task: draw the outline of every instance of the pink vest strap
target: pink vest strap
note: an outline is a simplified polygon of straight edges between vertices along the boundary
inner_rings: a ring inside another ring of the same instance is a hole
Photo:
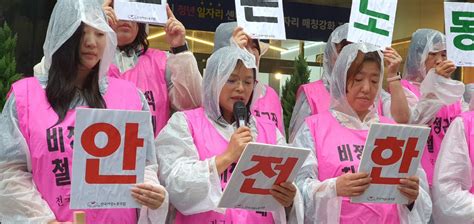
[[[471,177],[472,183],[470,191],[473,195],[474,193],[474,134],[473,130],[474,126],[474,111],[469,111],[471,112],[466,112],[461,114],[460,117],[462,118],[464,125],[466,138],[469,149],[469,155],[471,163],[473,169],[471,173]]]
[[[297,98],[299,98],[301,93],[304,92],[306,96],[309,105],[312,113],[312,115],[328,110],[330,106],[330,102],[331,98],[330,94],[327,90],[322,80],[317,80],[319,81],[312,82],[305,84],[301,85],[298,89],[297,94]]]
[[[318,179],[321,181],[328,179],[337,177],[349,172],[353,173],[357,172],[366,138],[368,134],[368,130],[355,130],[344,127],[336,120],[329,111],[325,111],[316,115],[311,116],[306,119],[306,123],[311,131],[318,163]],[[376,204],[368,203],[356,204],[350,203],[350,198],[344,197],[342,202],[340,214],[340,223],[392,223],[400,223],[399,217],[396,205],[390,204]],[[387,118],[380,116],[380,123],[395,123]]]
[[[258,99],[257,98],[257,102],[252,104],[252,115],[259,118],[266,119],[275,123],[278,128],[282,134],[285,134],[282,112],[282,108],[279,96],[273,88],[267,85],[265,85],[266,92],[264,96]]]
[[[458,116],[462,112],[461,105],[461,101],[450,105],[446,105],[441,108],[436,115],[435,119],[431,125],[431,130],[425,150],[421,159],[421,164],[427,175],[428,182],[431,187],[432,184],[433,177],[434,171],[434,167],[438,156],[442,141],[446,133],[449,126],[456,116]],[[402,86],[406,88],[415,94],[419,98],[421,97],[421,93],[418,87],[412,84],[406,80],[402,80]]]
[[[196,109],[185,111],[188,127],[199,154],[200,159],[204,160],[223,153],[227,149],[228,142],[217,130],[209,120],[205,113],[204,109],[202,107]],[[175,223],[179,224],[196,223],[267,223],[273,223],[273,215],[269,212],[261,211],[257,212],[249,210],[237,209],[227,209],[225,214],[218,213],[213,211],[205,212],[187,216],[177,211]],[[257,118],[257,142],[272,144],[276,144],[276,128],[273,122],[263,119]],[[221,176],[221,186],[223,190],[226,186],[227,182],[230,178],[236,163],[235,163],[225,170]],[[212,138],[212,142],[208,140]]]
[[[58,117],[48,102],[45,91],[35,77],[23,79],[13,84],[12,88],[16,101],[16,106],[20,129],[28,145],[30,154],[33,179],[38,191],[54,213],[58,221],[64,222],[73,220],[73,210],[69,209],[72,160],[72,149],[74,138],[75,109],[69,110],[63,122],[57,125],[53,125],[57,122]],[[109,84],[104,99],[108,109],[141,110],[142,106],[138,92],[134,85],[125,81],[109,78]],[[85,210],[87,223],[137,223],[136,209],[99,209],[97,210]]]
[[[129,81],[135,84],[144,94],[148,102],[152,116],[152,120],[155,136],[156,137],[161,130],[166,124],[170,116],[170,104],[168,94],[168,90],[166,78],[166,69],[167,57],[165,52],[149,48],[146,53],[140,56],[135,67],[121,74],[116,65],[112,64],[109,69],[108,76]]]

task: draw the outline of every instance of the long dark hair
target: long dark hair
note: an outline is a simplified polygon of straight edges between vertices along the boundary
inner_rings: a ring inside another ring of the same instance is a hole
[[[137,52],[142,49],[139,47],[143,47],[142,51],[138,54],[140,55],[145,54],[147,50],[149,47],[149,43],[148,38],[147,40],[148,35],[146,32],[146,24],[142,23],[137,23],[138,27],[138,32],[136,37],[134,41],[131,43],[127,45],[121,47],[119,46],[120,50],[125,52],[129,57],[132,55],[133,51]]]
[[[97,64],[90,72],[85,81],[81,90],[75,86],[76,79],[77,79],[80,62],[80,52],[81,40],[84,27],[82,23],[72,36],[53,54],[52,59],[51,66],[48,73],[48,81],[46,89],[46,95],[49,103],[58,116],[58,120],[55,126],[63,121],[76,94],[80,92],[90,108],[105,108],[106,106],[105,101],[101,95],[99,89],[99,68],[100,60]]]

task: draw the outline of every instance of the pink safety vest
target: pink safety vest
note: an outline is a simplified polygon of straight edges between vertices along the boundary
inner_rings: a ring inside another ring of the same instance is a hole
[[[166,69],[167,57],[165,52],[149,48],[146,53],[138,57],[138,61],[135,67],[121,74],[116,65],[112,64],[109,69],[108,76],[114,78],[127,80],[135,84],[144,94],[148,102],[148,103],[152,117],[152,121],[155,137],[156,137],[161,130],[166,124],[170,116],[170,107],[166,77]]]
[[[188,127],[193,137],[193,141],[197,148],[200,160],[204,160],[223,153],[229,143],[216,129],[208,119],[203,108],[201,108],[185,111]],[[246,210],[242,209],[227,209],[224,215],[213,211],[205,212],[186,216],[177,211],[175,223],[179,224],[212,223],[232,224],[243,223],[257,223],[261,224],[270,223],[274,223],[273,217],[271,212]],[[258,131],[257,142],[272,144],[276,144],[276,130],[273,122],[269,122],[264,119],[257,118],[257,129]],[[235,163],[225,170],[221,176],[221,186],[224,190],[228,180],[230,180],[231,175],[236,163]]]
[[[299,98],[301,93],[304,92],[306,96],[309,106],[311,110],[311,115],[313,115],[326,111],[330,108],[331,98],[330,94],[326,88],[322,80],[317,80],[319,81],[312,82],[305,84],[301,85],[298,89],[297,94],[297,99]],[[381,99],[379,97],[379,101],[377,105],[376,104],[379,115],[383,115],[383,104]]]
[[[470,191],[473,195],[474,193],[474,134],[473,130],[474,126],[474,111],[469,111],[471,112],[466,112],[461,114],[460,116],[462,119],[464,123],[465,133],[467,142],[469,149],[469,155],[472,166],[473,169],[471,173],[471,177],[472,183]]]
[[[298,89],[297,94],[297,100],[300,96],[301,92],[304,92],[311,110],[312,115],[320,113],[328,110],[330,106],[330,102],[331,98],[330,94],[327,90],[322,80],[317,80],[319,81],[312,82],[305,84],[301,85]]]
[[[343,127],[332,115],[329,111],[308,117],[305,121],[309,128],[313,139],[318,165],[318,179],[321,181],[328,179],[337,177],[349,172],[356,173],[360,162],[364,145],[368,134],[368,130],[356,130]],[[397,206],[393,204],[359,203],[351,203],[349,197],[343,197],[340,214],[340,224],[351,223],[358,223],[371,224],[373,223],[396,224],[400,223]],[[387,118],[380,116],[381,123],[395,123]]]
[[[269,119],[267,120],[274,122],[283,135],[285,133],[282,115],[282,108],[279,96],[273,88],[267,85],[264,86],[266,90],[265,95],[258,99],[252,106],[252,114],[256,117]]]
[[[435,163],[440,149],[441,143],[450,124],[454,119],[457,116],[461,113],[461,101],[453,104],[442,107],[438,112],[434,121],[431,125],[431,130],[425,150],[421,159],[421,164],[427,175],[428,182],[431,187],[432,184],[433,175]],[[416,95],[419,99],[421,96],[419,88],[406,80],[401,81],[402,86],[406,88]]]
[[[71,177],[75,116],[75,109],[69,110],[63,122],[57,125],[53,125],[57,122],[58,117],[48,102],[45,91],[35,77],[23,79],[13,84],[12,88],[16,101],[16,106],[20,130],[28,145],[31,161],[33,180],[38,191],[54,213],[57,220],[61,222],[73,221],[73,210],[69,209]],[[104,99],[108,109],[142,110],[141,101],[136,88],[132,83],[108,77],[109,83]],[[137,223],[137,209],[98,209],[96,210],[85,210],[87,223]]]

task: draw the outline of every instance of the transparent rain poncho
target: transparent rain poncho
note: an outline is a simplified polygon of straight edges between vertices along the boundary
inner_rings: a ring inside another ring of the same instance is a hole
[[[330,77],[335,64],[339,54],[338,53],[335,45],[340,43],[345,39],[347,39],[348,31],[348,23],[345,23],[334,30],[329,37],[324,51],[323,64],[323,71],[322,78],[325,84],[328,85],[331,79]]]
[[[97,7],[98,2],[95,0],[82,0],[78,1],[68,0],[60,0],[56,5],[53,10],[47,32],[44,45],[43,44],[44,56],[42,63],[35,67],[35,76],[47,76],[50,67],[53,54],[70,38],[82,23],[84,23],[97,29],[105,33],[106,39],[106,45],[100,63],[99,74],[101,78],[105,77],[110,65],[113,61],[117,40],[115,32],[110,28],[105,19],[105,15],[101,7]]]
[[[217,211],[222,212],[222,208],[216,208],[222,195],[220,180],[215,161],[216,156],[200,160],[197,147],[188,126],[188,119],[184,112],[175,112],[155,141],[158,163],[160,164],[159,177],[169,193],[171,202],[176,209],[169,213],[169,217],[173,219],[177,210],[183,214],[188,215],[209,211]],[[247,68],[256,70],[255,57],[246,50],[233,46],[225,46],[214,52],[208,60],[203,79],[203,107],[209,121],[223,138],[229,141],[236,129],[234,124],[229,124],[222,116],[219,101],[220,93],[239,61]],[[299,214],[302,219],[302,204],[297,193],[295,200],[294,212],[290,212],[289,219],[296,219]],[[248,126],[254,138],[258,136],[258,132],[255,117],[251,116]],[[285,223],[285,213],[281,211],[273,214],[276,223]],[[285,144],[285,138],[277,130],[277,145]],[[252,100],[256,97],[254,92]]]
[[[344,47],[339,56],[334,66],[331,77],[331,87],[330,85],[331,103],[330,108],[337,111],[345,114],[350,121],[351,125],[359,129],[360,129],[366,126],[349,104],[346,95],[346,83],[348,70],[353,62],[356,58],[359,52],[363,53],[376,52],[378,53],[381,62],[380,67],[380,79],[376,97],[372,106],[369,108],[370,112],[365,116],[372,116],[377,112],[376,104],[379,100],[383,82],[383,56],[376,46],[362,43],[358,43],[356,44],[350,44]]]
[[[256,71],[255,57],[247,51],[237,47],[227,46],[220,49],[213,53],[209,59],[208,59],[206,68],[203,79],[203,106],[207,114],[211,120],[221,122],[226,122],[223,118],[220,110],[219,101],[220,92],[237,65],[238,61],[241,61],[245,67]],[[253,98],[256,97],[254,93]],[[255,99],[251,99],[252,102]]]
[[[9,223],[46,223],[56,218],[50,208],[38,192],[32,179],[30,153],[25,139],[19,129],[19,124],[15,104],[15,97],[12,92],[0,117],[0,126],[3,131],[0,134],[0,152],[3,156],[0,159],[0,211],[0,220]],[[43,46],[44,56],[41,62],[34,67],[34,74],[44,88],[47,84],[49,71],[52,63],[52,56],[76,31],[82,23],[104,32],[106,43],[99,67],[99,85],[102,95],[107,87],[106,74],[113,57],[117,42],[115,33],[108,25],[100,4],[97,0],[60,0],[55,4],[49,23],[45,41]],[[168,209],[167,195],[162,206],[156,210],[146,209],[141,209],[139,223],[153,222],[158,223],[163,223]],[[149,180],[154,186],[164,190],[159,184],[156,174],[158,167],[152,150],[148,158],[155,161],[145,167],[145,180]],[[72,108],[83,105],[84,101],[79,93],[71,105]],[[143,110],[149,110],[146,101],[142,93],[140,93]]]
[[[425,62],[430,52],[436,53],[441,51],[446,50],[446,42],[444,34],[438,31],[430,29],[419,29],[413,33],[406,60],[404,67],[404,73],[403,78],[410,81],[422,82],[426,76],[428,72],[425,66]]]
[[[319,178],[319,171],[317,154],[315,152],[315,140],[308,125],[304,123],[299,130],[293,143],[294,146],[310,148],[312,151],[300,170],[296,178],[296,182],[304,198],[305,204],[305,223],[339,223],[342,200],[342,197],[337,196],[336,183],[337,177],[321,180]],[[347,72],[353,62],[359,53],[377,52],[381,60],[380,71],[380,80],[376,97],[374,102],[377,102],[382,88],[383,72],[383,57],[378,48],[372,45],[361,43],[355,43],[345,46],[339,55],[331,75],[331,86],[330,90],[331,98],[331,113],[346,129],[367,130],[370,123],[377,123],[377,119],[371,119],[369,123],[366,118],[377,118],[375,103],[369,108],[370,112],[366,116],[362,122],[357,114],[348,103],[346,93],[346,88]],[[420,188],[419,195],[411,211],[404,205],[398,205],[398,212],[401,223],[427,223],[430,217],[431,211],[431,201],[427,192],[427,184],[425,175],[421,167],[417,171],[416,175],[420,177]],[[317,131],[325,131],[323,130],[314,130]]]
[[[471,111],[474,110],[474,83],[470,83],[465,86],[464,101],[468,103],[469,103],[469,107]]]

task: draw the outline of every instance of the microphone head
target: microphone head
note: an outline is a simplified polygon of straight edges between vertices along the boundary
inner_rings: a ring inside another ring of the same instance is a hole
[[[237,127],[240,127],[240,122],[238,121],[243,121],[245,125],[245,123],[247,120],[248,113],[247,108],[244,103],[245,102],[239,101],[238,101],[234,103],[233,107],[233,111],[234,117],[236,121],[237,125]]]

